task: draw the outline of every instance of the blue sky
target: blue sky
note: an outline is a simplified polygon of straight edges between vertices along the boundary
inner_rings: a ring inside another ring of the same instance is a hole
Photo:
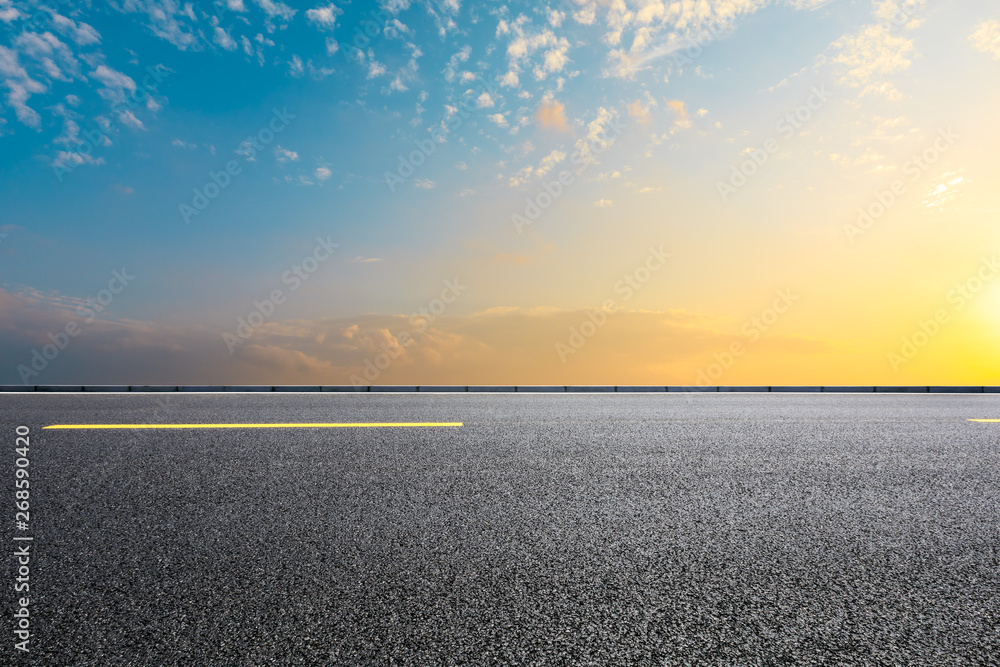
[[[445,280],[459,277],[471,286],[449,309],[423,360],[394,365],[386,377],[461,375],[464,355],[488,355],[494,369],[516,352],[469,332],[483,315],[536,317],[519,325],[557,331],[536,318],[596,308],[621,275],[641,263],[651,245],[673,247],[672,274],[638,293],[628,309],[660,315],[703,343],[682,360],[592,358],[593,369],[620,366],[686,383],[722,337],[790,280],[826,296],[798,321],[787,321],[788,346],[828,351],[817,368],[838,368],[862,331],[843,324],[872,283],[883,301],[893,294],[893,275],[927,288],[901,296],[897,320],[882,322],[887,346],[966,265],[973,267],[996,203],[990,199],[984,147],[993,145],[1000,13],[988,2],[889,0],[624,0],[478,4],[467,0],[305,3],[240,0],[186,3],[157,0],[93,3],[0,1],[0,208],[0,279],[10,318],[6,378],[76,304],[103,289],[114,269],[131,269],[137,278],[102,313],[107,330],[179,328],[157,343],[187,359],[218,358],[218,372],[246,378],[309,375],[342,382],[398,333],[390,324],[432,300]],[[935,249],[911,235],[857,252],[842,229],[895,170],[949,125],[960,125],[967,140],[937,163],[918,187],[943,193],[940,205],[896,207],[891,215],[949,215],[962,265],[925,278],[907,259]],[[234,356],[219,342],[318,242],[329,237],[340,246]],[[730,200],[719,197],[719,183],[771,138],[779,149]],[[573,183],[526,228],[514,222],[561,172]],[[45,370],[52,380],[90,371],[77,341]],[[787,138],[776,127],[818,91],[821,101]],[[194,215],[193,203],[230,164],[226,186]],[[231,367],[251,347],[262,357],[298,360]],[[341,342],[326,351],[306,350],[295,334],[325,344],[327,330]],[[829,277],[838,270],[864,276],[848,289]],[[547,355],[561,334],[539,334]],[[411,174],[399,161],[421,150]],[[147,371],[169,380],[170,367]],[[568,369],[556,363],[546,382]],[[590,378],[583,363],[571,373]]]

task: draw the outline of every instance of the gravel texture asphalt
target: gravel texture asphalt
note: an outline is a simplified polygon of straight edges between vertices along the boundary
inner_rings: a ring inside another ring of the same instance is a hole
[[[1000,423],[971,423],[970,418],[1000,418],[1000,395],[635,394],[625,395],[411,394],[17,395],[0,395],[0,421],[8,442],[3,497],[13,499],[14,426],[31,427],[31,658],[14,652],[11,632],[0,650],[0,663],[52,665],[458,665],[975,665],[1000,664]],[[40,430],[53,423],[465,422],[462,428],[112,431]],[[5,609],[12,610],[15,560],[8,556],[2,565]],[[14,507],[10,501],[1,537],[11,553]]]

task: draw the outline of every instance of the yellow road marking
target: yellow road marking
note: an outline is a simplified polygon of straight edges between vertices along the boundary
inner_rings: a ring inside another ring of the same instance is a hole
[[[1000,419],[970,419],[969,421],[973,422],[990,423],[1000,423]]]
[[[43,427],[43,429],[176,429],[241,428],[364,428],[387,427],[460,427],[465,425],[461,422],[427,422],[425,423],[282,423],[260,424],[94,424],[72,425],[52,425]]]

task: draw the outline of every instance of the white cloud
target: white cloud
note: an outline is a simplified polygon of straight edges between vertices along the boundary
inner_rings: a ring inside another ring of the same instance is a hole
[[[44,72],[47,77],[67,81],[78,76],[79,64],[69,47],[50,32],[39,33],[24,31],[15,38],[14,43],[21,55],[34,59]]]
[[[317,180],[321,182],[325,181],[332,176],[332,172],[329,168],[325,167],[319,167],[314,170],[314,175]]]
[[[567,156],[565,152],[556,149],[541,159],[537,167],[529,165],[522,168],[509,179],[509,187],[517,187],[526,183],[535,178],[541,178],[548,174],[553,168],[564,160]],[[534,150],[533,145],[530,150]]]
[[[994,59],[1000,60],[1000,21],[994,20],[989,20],[977,26],[975,30],[969,38],[975,48],[980,51],[992,55]]]
[[[593,203],[595,207],[610,207],[614,204],[613,200],[607,199],[601,199]]]
[[[78,24],[74,21],[57,13],[53,12],[52,17],[52,23],[60,33],[67,36],[74,41],[77,45],[82,46],[98,43],[100,40],[100,34],[90,25],[82,22]]]
[[[322,30],[334,30],[337,17],[343,14],[343,10],[332,3],[326,6],[321,6],[313,9],[307,10],[306,14],[307,20],[315,25]]]
[[[222,48],[229,51],[236,50],[237,46],[236,42],[226,30],[219,26],[216,26],[214,30],[214,42]]]
[[[926,0],[882,0],[874,7],[874,15],[883,25],[912,29],[917,27],[923,23],[923,18],[917,16],[926,9]]]
[[[126,110],[119,110],[117,113],[118,118],[121,123],[134,129],[145,129],[143,124],[134,114],[131,110],[124,109]]]
[[[612,136],[608,130],[613,127],[617,127],[615,123],[619,112],[602,107],[598,107],[597,117],[587,125],[587,137],[577,141],[576,146],[577,153],[584,162],[596,162],[595,153],[602,154],[614,144],[618,133]]]
[[[525,16],[521,16],[512,23],[502,22],[497,34],[510,34],[511,38],[507,50],[510,72],[518,73],[522,65],[527,65],[536,54],[541,53],[542,57],[540,62],[536,62],[533,69],[536,79],[541,80],[550,74],[562,71],[569,59],[567,54],[571,44],[566,38],[557,36],[552,30],[547,28],[539,32],[533,32],[524,28],[528,21]]]
[[[434,181],[427,179],[415,179],[414,184],[417,187],[423,189],[432,189],[436,187],[436,183]]]
[[[936,185],[926,192],[925,197],[922,203],[925,207],[933,209],[941,209],[946,205],[953,202],[961,193],[962,187],[969,184],[967,178],[959,172],[952,171],[942,174],[942,182]]]
[[[540,162],[538,167],[535,172],[536,177],[540,177],[546,175],[558,164],[566,158],[566,153],[557,149],[556,149],[543,158]]]
[[[486,117],[493,122],[498,126],[502,128],[508,127],[508,122],[505,116],[499,112],[495,114],[489,115]]]
[[[304,72],[304,66],[300,56],[292,54],[292,60],[288,62],[289,68],[289,75],[296,78],[303,76]]]
[[[383,29],[383,33],[387,38],[394,39],[400,39],[412,33],[411,29],[396,18],[387,21]]]
[[[39,127],[41,120],[39,114],[33,109],[27,106],[27,101],[31,94],[46,92],[45,86],[29,77],[26,71],[19,63],[17,53],[0,45],[0,76],[8,90],[7,101],[14,109],[19,122],[31,127]]]
[[[17,8],[10,6],[10,0],[0,1],[0,21],[7,23],[17,20],[24,16]]]
[[[63,151],[58,151],[53,161],[53,166],[58,167],[77,166],[85,164],[101,165],[104,164],[104,158],[99,158],[95,159],[92,155],[82,153]]]
[[[107,91],[104,97],[110,97],[113,102],[122,101],[125,97],[124,91],[127,90],[131,93],[135,93],[136,85],[133,79],[123,73],[103,65],[99,65],[95,71],[91,73],[91,77],[103,83],[105,87],[101,92]]]
[[[520,84],[518,73],[511,69],[500,78],[500,84],[505,87],[518,87]]]
[[[868,25],[855,35],[845,36],[833,43],[832,47],[839,52],[831,61],[847,68],[839,82],[854,87],[865,87],[863,94],[870,92],[885,94],[891,97],[898,94],[894,87],[882,79],[887,75],[908,69],[912,63],[908,56],[916,50],[913,41],[896,35],[885,25]]]
[[[274,151],[275,157],[279,164],[285,164],[299,160],[299,156],[297,152],[286,149],[278,145]]]
[[[411,3],[410,0],[380,0],[379,4],[380,4],[382,8],[394,14],[397,14],[402,11],[409,9]]]
[[[458,66],[462,63],[468,61],[471,54],[471,45],[466,45],[459,51],[452,55],[443,71],[446,81],[451,82],[455,81]]]
[[[81,116],[70,110],[66,109],[64,105],[60,104],[53,107],[53,112],[58,116],[63,117],[63,131],[58,137],[54,139],[54,143],[69,146],[73,146],[82,142],[79,137],[80,127],[75,120]]]
[[[512,188],[518,187],[530,181],[531,178],[534,172],[534,167],[531,165],[527,165],[509,178],[509,186]]]
[[[277,17],[285,21],[289,21],[294,17],[296,10],[280,2],[275,2],[272,0],[256,0],[256,2],[265,12],[270,17]]]
[[[534,72],[537,80],[541,80],[551,73],[557,73],[562,71],[569,60],[567,54],[569,47],[569,42],[564,38],[560,38],[555,47],[545,52],[542,65],[535,67]]]
[[[121,10],[130,13],[145,13],[149,19],[148,27],[156,36],[167,41],[183,51],[196,45],[199,40],[194,23],[196,21],[191,4],[183,4],[169,0],[162,2],[156,0],[129,0],[121,5]]]
[[[477,108],[489,108],[494,106],[494,101],[491,95],[487,92],[483,92],[477,99]]]
[[[593,25],[596,20],[596,8],[594,4],[590,4],[573,13],[574,20],[585,25]]]
[[[771,0],[719,0],[715,2],[689,0],[669,2],[662,0],[649,0],[644,2],[628,4],[622,0],[610,0],[604,22],[609,27],[602,40],[613,48],[608,54],[609,65],[606,75],[629,79],[654,61],[691,47],[703,47],[731,32],[737,19],[769,4]],[[575,19],[584,23],[593,23],[594,9],[592,4],[573,15]]]

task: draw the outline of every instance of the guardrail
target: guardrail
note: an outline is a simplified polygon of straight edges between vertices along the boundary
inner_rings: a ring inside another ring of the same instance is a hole
[[[134,393],[175,392],[204,393],[245,392],[276,392],[280,393],[311,392],[355,393],[360,392],[382,393],[489,392],[524,393],[733,393],[739,392],[754,393],[960,393],[1000,393],[1000,386],[718,386],[712,387],[690,386],[641,386],[533,385],[411,386],[389,385],[367,386],[335,385],[324,386],[316,385],[243,385],[237,386],[215,385],[0,385],[0,392],[48,392],[69,393],[73,392]]]

